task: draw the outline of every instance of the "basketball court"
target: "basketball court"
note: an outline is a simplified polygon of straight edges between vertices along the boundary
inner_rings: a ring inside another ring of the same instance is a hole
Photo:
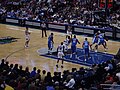
[[[56,55],[52,55],[50,56],[46,54],[47,46],[47,37],[41,38],[42,36],[41,34],[41,30],[37,29],[29,28],[30,33],[31,31],[30,38],[30,43],[28,48],[24,48],[25,41],[25,37],[24,30],[25,32],[25,27],[22,27],[11,25],[0,24],[0,38],[6,38],[9,37],[11,41],[6,43],[6,41],[2,41],[4,43],[0,43],[0,59],[4,58],[5,59],[10,63],[22,65],[24,68],[28,66],[30,69],[30,70],[34,67],[36,67],[42,70],[51,71],[51,72],[58,71],[62,72],[64,70],[71,70],[71,68],[75,68],[79,69],[81,67],[87,67],[93,64],[94,63],[98,64],[113,58],[113,55],[115,55],[120,47],[120,42],[116,41],[109,40],[107,43],[108,45],[108,50],[106,54],[104,53],[104,49],[101,45],[99,48],[99,53],[96,53],[92,51],[91,52],[90,51],[91,59],[84,62],[84,53],[82,49],[82,42],[83,42],[86,35],[78,35],[77,37],[81,43],[81,44],[76,47],[78,47],[77,51],[79,52],[79,58],[78,60],[74,59],[74,57],[71,59],[69,58],[69,54],[65,56],[64,68],[56,68],[56,61],[57,59]],[[63,41],[65,40],[65,38],[66,34],[64,33],[57,32],[53,32],[54,34],[54,48],[56,49],[59,44]],[[47,32],[48,37],[52,31],[48,30]],[[92,37],[88,37],[88,41],[92,41]],[[56,50],[53,51],[56,52]],[[0,40],[1,42],[1,39]]]

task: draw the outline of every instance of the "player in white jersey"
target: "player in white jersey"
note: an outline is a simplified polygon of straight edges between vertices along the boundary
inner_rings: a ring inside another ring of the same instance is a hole
[[[68,48],[68,47],[70,44],[71,40],[70,36],[66,36],[66,39],[63,43],[63,44],[65,47],[65,52],[67,52]]]
[[[64,52],[64,48],[65,48],[63,44],[63,42],[60,42],[62,43],[58,46],[57,51],[58,55],[57,53],[58,57],[57,63],[56,67],[58,68],[59,59],[60,60],[62,60],[62,63],[61,68],[63,68],[63,62]]]
[[[68,26],[67,32],[67,36],[69,36],[70,35],[72,39],[72,26]]]
[[[25,34],[25,39],[26,39],[25,43],[25,47],[26,47],[30,46],[28,45],[30,40],[30,32],[28,31],[28,27],[26,27]]]

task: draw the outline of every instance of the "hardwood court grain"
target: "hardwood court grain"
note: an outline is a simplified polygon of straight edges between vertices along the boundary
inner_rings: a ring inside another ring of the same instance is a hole
[[[25,29],[24,27],[20,27],[11,25],[0,24],[0,38],[3,37],[9,36],[17,38],[21,38],[16,42],[15,42],[7,44],[1,44],[0,47],[0,59],[4,58],[11,63],[15,64],[16,63],[23,66],[25,68],[27,66],[31,69],[36,66],[38,68],[42,70],[51,71],[51,72],[58,71],[62,71],[67,69],[70,70],[71,70],[72,67],[80,69],[79,68],[84,65],[80,65],[68,62],[64,62],[64,67],[63,69],[59,68],[57,70],[55,66],[56,64],[56,60],[54,59],[48,58],[41,56],[39,56],[38,52],[37,54],[37,50],[41,48],[47,48],[47,37],[41,38],[41,30],[37,29],[29,28],[30,32],[31,32],[30,37],[30,47],[26,49],[24,47],[25,39],[25,35],[24,33]],[[108,53],[115,54],[116,54],[118,50],[120,47],[120,42],[113,41],[109,40],[108,43]],[[53,32],[54,34],[55,47],[57,47],[64,39],[65,41],[65,34],[56,32]],[[76,37],[80,40],[81,44],[77,46],[80,47],[81,49],[82,43],[85,37],[80,35]],[[100,46],[99,49],[99,51],[104,52],[104,50],[102,46]],[[52,31],[47,31],[48,36],[51,32]],[[89,36],[88,39],[91,43],[91,39]]]

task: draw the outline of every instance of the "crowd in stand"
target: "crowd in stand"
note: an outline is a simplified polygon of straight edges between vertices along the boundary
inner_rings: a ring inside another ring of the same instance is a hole
[[[26,67],[24,70],[23,67],[21,65],[15,64],[9,64],[9,62],[3,59],[1,60],[0,69],[0,90],[86,90],[103,90],[100,84],[111,84],[111,86],[116,85],[120,85],[120,73],[120,66],[116,64],[114,60],[108,61],[101,64],[95,64],[93,65],[89,68],[85,68],[81,67],[78,71],[76,68],[72,68],[72,71],[66,70],[62,73],[63,72],[54,72],[54,75],[51,74],[51,72],[48,72],[44,70],[42,72],[41,70],[34,67],[32,71],[29,71],[29,67]],[[119,90],[120,88],[119,89],[120,86],[116,89],[114,86],[114,90]],[[109,86],[108,88],[110,88]]]
[[[99,7],[98,9],[98,0],[11,0],[5,0],[1,2],[0,9],[0,14],[3,14],[4,17],[4,14],[8,17],[23,19],[31,20],[35,20],[39,21],[41,20],[45,20],[49,22],[63,23],[79,25],[92,25],[96,26],[94,24],[99,21],[105,20],[104,16],[100,17],[100,16],[94,13],[94,12],[99,11],[101,11]],[[115,21],[113,22],[117,22],[118,19],[120,19],[120,13],[119,15],[120,10],[119,7],[116,11],[116,12],[110,14],[107,18],[108,21],[110,22]],[[102,15],[104,15],[103,13]]]

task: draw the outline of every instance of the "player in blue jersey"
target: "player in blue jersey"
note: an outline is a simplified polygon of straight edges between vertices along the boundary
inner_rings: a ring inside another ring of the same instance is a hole
[[[52,52],[51,52],[53,48],[54,41],[53,40],[53,33],[51,33],[51,34],[48,38],[48,54],[52,54]]]
[[[106,41],[104,37],[104,33],[101,33],[99,30],[98,41],[98,42],[96,46],[95,45],[96,49],[96,53],[98,49],[99,44],[100,45],[104,45],[103,46],[105,50],[106,53],[107,46]]]
[[[93,45],[98,43],[98,37],[99,33],[98,32],[96,33],[95,34],[92,40],[92,44],[90,46],[90,49],[93,50],[92,47],[92,45]]]
[[[90,44],[91,43],[89,43],[87,38],[85,38],[85,41],[84,41],[82,46],[84,50],[85,56],[85,62],[87,58],[87,56],[89,60],[90,56],[89,49]]]
[[[75,54],[75,58],[78,59],[77,56],[77,50],[76,52],[77,46],[76,48],[77,43],[80,44],[80,43],[76,37],[76,36],[75,34],[73,39],[72,37],[71,44],[71,48],[72,54],[71,52],[70,58],[72,58],[73,54]]]

